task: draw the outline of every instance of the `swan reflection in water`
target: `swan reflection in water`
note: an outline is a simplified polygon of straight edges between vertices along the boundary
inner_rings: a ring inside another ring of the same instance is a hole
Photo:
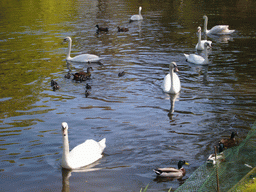
[[[70,184],[69,179],[71,176],[72,172],[89,172],[101,170],[103,168],[92,168],[95,166],[99,164],[99,162],[96,162],[92,164],[83,168],[79,169],[70,170],[63,168],[62,169],[62,192],[70,192]]]
[[[170,119],[171,120],[172,120],[174,111],[174,108],[175,102],[179,96],[180,92],[176,94],[169,94],[170,98],[170,109],[168,115],[168,116]]]

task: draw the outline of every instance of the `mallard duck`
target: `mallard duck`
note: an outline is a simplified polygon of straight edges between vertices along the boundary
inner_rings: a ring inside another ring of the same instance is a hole
[[[53,89],[53,91],[58,90],[60,87],[56,81],[52,80],[51,81],[51,85]]]
[[[214,165],[216,164],[216,160],[220,160],[219,161],[223,159],[224,159],[223,153],[222,153],[224,149],[224,145],[223,143],[219,143],[218,150],[219,155],[218,153],[215,159],[215,154],[212,154],[208,157],[207,162],[208,164],[212,164]]]
[[[184,170],[183,165],[190,165],[186,162],[181,160],[178,163],[178,169],[170,167],[171,168],[163,168],[153,169],[153,171],[158,175],[156,176],[165,177],[183,177],[186,173],[185,168]]]
[[[230,148],[233,147],[237,145],[237,141],[235,140],[235,136],[239,136],[238,135],[236,132],[232,132],[230,138],[228,139],[221,139],[220,143],[224,144],[225,149],[226,148]]]
[[[91,75],[91,71],[93,71],[93,68],[92,67],[88,67],[87,70],[87,72],[81,71],[71,75],[73,75],[73,80],[80,81],[85,81],[89,79],[90,79]]]
[[[108,32],[108,28],[106,27],[99,27],[99,25],[96,25],[97,29],[97,32],[104,31],[104,32]]]
[[[129,29],[124,27],[120,28],[118,25],[117,30],[118,28],[118,32],[125,32],[129,31]]]

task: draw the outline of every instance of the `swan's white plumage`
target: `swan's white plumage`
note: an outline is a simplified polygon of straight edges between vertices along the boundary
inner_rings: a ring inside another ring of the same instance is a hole
[[[75,147],[70,151],[69,152],[68,132],[68,124],[65,122],[62,123],[63,144],[62,166],[63,168],[70,169],[75,169],[89,165],[102,158],[102,153],[106,146],[105,144],[106,140],[105,138],[98,142],[95,141],[91,139],[87,140],[83,143]]]
[[[178,93],[181,89],[180,80],[178,76],[174,71],[176,69],[177,72],[177,66],[175,62],[171,62],[173,63],[170,63],[169,67],[170,71],[164,78],[164,80],[161,86],[161,88],[162,88],[164,92],[174,94]]]
[[[185,55],[187,61],[191,63],[198,64],[208,64],[209,62],[208,57],[207,48],[209,45],[210,44],[206,42],[204,45],[204,57],[200,56],[201,55],[191,54],[184,54],[184,57]]]
[[[64,42],[68,41],[68,50],[66,59],[67,61],[80,62],[86,62],[93,63],[98,62],[100,61],[100,57],[96,56],[98,55],[88,54],[84,54],[78,55],[72,58],[73,57],[70,57],[72,43],[72,39],[70,37],[66,37],[64,40]]]
[[[229,25],[217,25],[212,28],[213,29],[207,30],[208,18],[205,14],[203,17],[204,21],[204,31],[206,34],[221,35],[227,35],[232,33],[236,30],[229,30]]]
[[[134,21],[143,20],[143,18],[141,14],[142,7],[139,7],[139,13],[140,14],[131,16],[130,21]]]
[[[206,42],[209,43],[210,47],[212,43],[212,41],[205,40],[201,40],[201,28],[199,25],[198,30],[198,43],[196,45],[196,49],[199,50],[204,50],[204,45]]]

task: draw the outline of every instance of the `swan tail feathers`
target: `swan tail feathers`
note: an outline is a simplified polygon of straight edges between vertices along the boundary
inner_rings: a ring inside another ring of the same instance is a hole
[[[102,149],[102,152],[105,148],[106,146],[105,142],[106,144],[106,138],[102,139],[100,142],[99,140],[99,144]]]

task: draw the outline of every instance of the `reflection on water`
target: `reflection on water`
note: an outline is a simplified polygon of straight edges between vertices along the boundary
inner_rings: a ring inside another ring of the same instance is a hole
[[[12,1],[2,0],[0,6],[2,19],[0,21],[0,61],[1,71],[0,75],[1,87],[0,100],[1,104],[0,121],[0,145],[1,179],[4,184],[0,190],[29,191],[57,191],[68,188],[72,191],[100,191],[103,187],[107,191],[138,191],[149,183],[151,191],[166,191],[171,187],[175,190],[183,181],[154,181],[155,176],[151,169],[158,165],[167,166],[181,159],[186,159],[190,162],[185,179],[189,177],[197,167],[201,165],[209,155],[215,142],[232,131],[240,131],[240,140],[244,138],[255,119],[255,49],[255,7],[251,0],[242,0],[231,5],[226,1],[202,2],[180,1],[152,1],[142,3],[144,21],[129,23],[129,18],[139,6],[137,2],[76,1],[67,0],[61,3],[53,1]],[[63,186],[61,182],[61,171],[59,167],[62,149],[61,131],[60,122],[72,122],[70,138],[74,141],[72,148],[87,139],[98,140],[103,137],[107,137],[107,147],[104,156],[94,168],[98,171],[75,173],[63,173]],[[228,24],[237,31],[229,36],[212,36],[206,37],[214,43],[209,53],[209,65],[199,66],[186,63],[183,53],[196,53],[195,46],[198,40],[195,28],[203,25],[202,12],[211,16],[211,27],[217,24]],[[160,88],[166,70],[166,65],[172,61],[177,62],[180,68],[181,92],[177,95],[165,95]],[[61,43],[66,36],[73,37],[72,56],[87,53],[98,55],[102,58],[102,65],[96,64],[66,63],[65,58],[67,48]],[[90,65],[94,69],[90,80],[79,82],[64,77],[68,72],[73,73],[84,70]],[[95,24],[109,27],[109,32],[96,34]],[[50,84],[52,78],[59,83],[60,89],[53,92]],[[128,33],[117,33],[116,26],[124,26],[130,28]],[[86,83],[91,85],[91,94],[87,99],[85,95]],[[118,77],[119,71],[125,71],[125,76]]]

